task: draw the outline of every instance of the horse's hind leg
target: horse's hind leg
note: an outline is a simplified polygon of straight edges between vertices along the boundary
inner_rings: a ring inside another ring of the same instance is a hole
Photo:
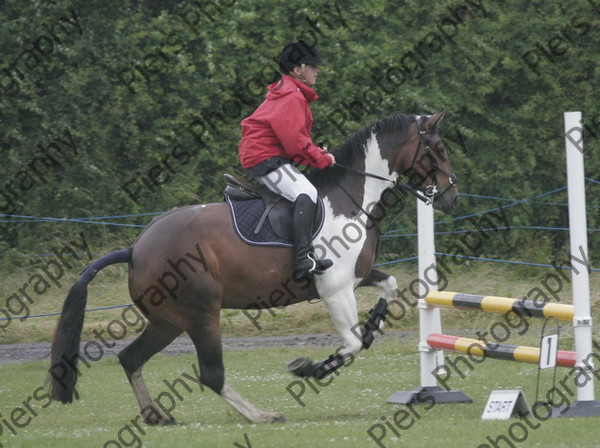
[[[142,334],[134,341],[118,354],[118,358],[126,373],[136,397],[141,410],[141,414],[147,424],[175,424],[174,418],[160,409],[152,399],[146,385],[142,375],[142,370],[145,363],[154,355],[170,344],[182,331],[182,330],[165,321],[153,321],[149,320],[147,325]]]
[[[193,328],[187,331],[196,347],[201,375],[200,381],[218,394],[251,423],[286,422],[283,414],[275,412],[268,412],[260,409],[245,399],[229,384],[225,378],[222,354],[222,345],[219,321],[220,310],[207,312],[198,318]]]

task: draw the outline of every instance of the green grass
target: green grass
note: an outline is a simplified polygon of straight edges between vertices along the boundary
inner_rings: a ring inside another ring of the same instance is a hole
[[[130,422],[140,412],[122,370],[114,358],[99,361],[83,372],[78,388],[82,399],[70,405],[54,403],[42,409],[48,400],[30,400],[37,415],[13,437],[4,422],[0,443],[7,447],[99,447],[111,439],[118,440],[119,430],[125,446],[143,446],[135,440],[139,437],[144,447],[215,447],[248,446],[245,436],[253,447],[319,447],[323,446],[378,447],[367,432],[371,426],[384,422],[393,424],[395,413],[399,419],[408,407],[386,403],[386,399],[396,390],[411,390],[418,385],[418,356],[414,348],[416,341],[412,339],[402,343],[381,342],[362,354],[327,386],[317,386],[318,394],[305,384],[305,392],[300,398],[304,407],[286,390],[295,379],[284,371],[284,364],[296,356],[307,355],[317,359],[325,358],[332,350],[315,350],[299,348],[280,348],[227,352],[224,358],[229,380],[243,396],[264,409],[283,412],[289,422],[284,424],[249,424],[214,393],[194,387],[191,393],[179,385],[180,400],[175,397],[176,405],[172,413],[179,422],[179,426],[151,427],[140,423],[138,430]],[[509,434],[509,428],[519,420],[482,421],[480,417],[489,394],[493,389],[522,388],[530,404],[535,400],[536,366],[488,359],[464,371],[465,379],[454,373],[451,387],[467,392],[474,399],[474,404],[419,405],[403,423],[409,429],[399,430],[400,438],[396,437],[389,428],[381,443],[386,446],[435,447],[476,447],[486,442],[486,438]],[[597,447],[597,418],[554,419],[543,422],[530,421],[538,429],[527,428],[527,440],[515,446],[570,447]],[[0,411],[4,419],[42,384],[47,374],[48,364],[41,362],[1,366]],[[167,390],[162,380],[173,381],[185,372],[192,374],[193,356],[170,357],[159,355],[145,366],[145,375],[153,398]],[[523,430],[513,425],[512,431],[516,438],[524,438]],[[543,390],[550,388],[550,376],[543,377]],[[300,396],[300,386],[297,382],[290,389]],[[569,369],[560,369],[558,377],[562,378]]]
[[[230,382],[244,395],[261,408],[283,412],[289,420],[288,424],[250,425],[211,391],[182,392],[183,401],[178,402],[173,414],[182,424],[175,427],[141,427],[143,447],[188,446],[216,447],[247,446],[246,435],[252,447],[318,447],[328,445],[350,447],[378,447],[366,431],[375,424],[393,423],[395,414],[406,408],[385,403],[387,397],[397,390],[411,390],[419,384],[418,357],[415,335],[399,343],[377,342],[326,387],[319,387],[317,394],[306,384],[302,407],[286,389],[294,379],[285,372],[284,365],[296,356],[308,356],[321,361],[336,349],[279,348],[226,352],[225,362]],[[113,358],[93,363],[80,379],[81,400],[70,406],[54,403],[46,407],[41,387],[47,376],[47,361],[0,366],[0,443],[5,447],[103,446],[107,440],[117,438],[120,429],[125,446],[141,446],[124,428],[139,412],[132,391],[117,361]],[[531,405],[535,398],[536,366],[485,359],[462,379],[457,374],[452,377],[451,387],[467,392],[476,402],[470,405],[437,405],[430,409],[423,406],[415,408],[419,416],[397,439],[389,428],[382,442],[385,446],[438,447],[476,447],[487,442],[485,437],[505,435],[515,420],[499,422],[482,422],[480,416],[490,391],[496,389],[522,388]],[[324,303],[306,303],[275,311],[275,317],[265,311],[259,320],[262,329],[257,329],[239,310],[222,310],[223,336],[276,335],[334,331]],[[487,263],[477,263],[454,269],[447,286],[449,290],[520,298],[540,283],[547,271],[533,268],[524,269]],[[573,447],[599,446],[594,431],[597,419],[553,419],[528,432],[527,441],[516,446]],[[129,303],[125,268],[110,266],[90,286],[88,308]],[[192,373],[193,356],[170,357],[159,355],[148,363],[145,373],[153,397],[166,389],[163,380],[174,381],[184,372]],[[0,330],[0,343],[51,340],[57,316],[12,321],[6,330]],[[503,316],[458,310],[442,310],[443,331],[474,337],[474,330],[487,330]],[[31,304],[31,315],[60,311],[68,288],[76,277],[72,275],[63,277],[61,288],[53,287]],[[92,330],[105,328],[110,320],[119,318],[121,309],[86,313],[83,340],[93,340]],[[28,421],[29,412],[21,418],[28,426],[18,429],[18,436],[12,436],[5,420],[36,391],[38,399],[29,399],[37,416]],[[529,320],[530,329],[520,337],[515,329],[507,343],[537,345],[542,320]],[[4,298],[29,279],[32,272],[16,271],[7,275],[0,288]],[[412,264],[385,268],[397,278],[401,290],[415,279],[415,268]],[[357,291],[358,308],[362,318],[378,299],[377,289],[367,288]],[[418,329],[418,310],[409,308],[403,320],[389,322],[394,326],[389,331]],[[600,276],[594,272],[591,277],[593,319],[600,319]],[[560,349],[573,350],[573,337],[569,324],[563,324]],[[561,296],[570,304],[571,284],[565,284]],[[542,388],[550,388],[550,378],[546,374]],[[569,369],[558,369],[560,379]],[[523,436],[516,428],[515,436]]]

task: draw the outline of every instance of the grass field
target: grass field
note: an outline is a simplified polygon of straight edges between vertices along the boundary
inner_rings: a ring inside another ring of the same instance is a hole
[[[309,356],[317,360],[324,359],[336,349],[276,348],[225,352],[225,362],[229,380],[237,390],[263,409],[283,412],[289,421],[285,424],[250,425],[211,391],[203,391],[191,381],[177,387],[182,400],[175,399],[174,417],[182,424],[172,427],[150,427],[136,421],[139,410],[123,371],[114,358],[102,359],[83,372],[78,388],[82,399],[69,406],[50,402],[42,386],[48,374],[48,362],[0,365],[0,447],[162,447],[171,445],[185,447],[309,447],[332,446],[355,447],[401,446],[420,447],[494,447],[487,437],[497,441],[497,446],[584,447],[600,447],[595,431],[599,420],[594,418],[483,422],[480,417],[491,389],[522,388],[531,405],[535,400],[536,366],[489,359],[464,369],[465,379],[454,373],[450,381],[451,387],[468,393],[474,400],[473,404],[426,404],[410,408],[386,403],[387,397],[397,390],[411,390],[419,385],[417,341],[414,335],[398,343],[378,342],[325,386],[296,382],[285,370],[284,365],[296,356]],[[275,317],[265,311],[259,320],[260,330],[241,311],[223,310],[222,317],[223,336],[276,335],[334,331],[323,303],[307,303],[275,311]],[[520,298],[542,281],[546,272],[532,268],[514,268],[487,264],[457,268],[445,289]],[[158,355],[146,365],[145,376],[153,396],[168,392],[166,383],[194,373],[195,357]],[[128,304],[125,269],[109,267],[91,284],[88,307]],[[12,320],[0,334],[0,343],[51,340],[57,316]],[[443,310],[443,328],[450,333],[472,333],[478,329],[488,329],[503,316],[456,310]],[[60,311],[67,290],[75,276],[62,278],[62,286],[50,289],[30,306],[31,315]],[[91,330],[104,328],[111,319],[119,318],[120,309],[87,313],[83,340],[92,339]],[[541,321],[533,320],[512,333],[509,343],[536,345],[538,340]],[[409,308],[403,320],[394,322],[392,330],[416,330],[418,326],[417,310]],[[377,299],[376,289],[359,290],[358,303],[362,318]],[[0,286],[4,297],[32,275],[28,272],[16,272]],[[414,279],[414,265],[385,269],[396,276],[402,288]],[[597,323],[600,298],[600,275],[593,273],[592,278],[592,314]],[[572,329],[563,324],[560,349],[573,350]],[[565,283],[561,296],[567,304],[571,302],[570,284]],[[575,397],[561,386],[562,395],[554,400],[573,401]],[[542,387],[543,393],[552,386],[549,374],[544,371]],[[559,381],[570,369],[558,369]]]
[[[211,391],[203,391],[190,381],[176,387],[180,396],[170,395],[175,403],[172,413],[181,425],[165,427],[150,427],[141,423],[133,424],[139,411],[132,392],[119,365],[114,358],[100,361],[84,372],[79,385],[81,399],[70,406],[51,402],[40,393],[28,403],[37,416],[28,411],[19,421],[28,424],[14,437],[3,419],[0,443],[6,447],[112,447],[123,446],[166,447],[312,447],[331,446],[354,447],[476,447],[489,445],[488,435],[502,447],[511,446],[497,438],[502,435],[511,440],[521,440],[514,446],[541,447],[596,447],[600,445],[596,431],[598,418],[536,420],[481,421],[480,417],[490,391],[499,388],[522,388],[531,405],[535,398],[536,366],[487,359],[470,370],[465,367],[463,380],[456,374],[450,385],[469,394],[474,399],[474,404],[422,404],[413,408],[385,403],[388,396],[398,390],[412,390],[418,383],[418,357],[414,350],[415,339],[403,344],[381,343],[364,353],[327,385],[302,385],[284,371],[284,364],[295,356],[308,355],[316,359],[325,358],[331,351],[284,348],[227,352],[225,356],[229,381],[246,397],[262,408],[283,412],[289,423],[257,425],[249,424]],[[0,410],[5,419],[15,407],[27,408],[23,404],[43,382],[47,373],[47,363],[36,362],[0,366],[2,404]],[[193,374],[194,357],[188,355],[173,357],[159,355],[144,368],[153,398],[169,390],[163,381],[172,382],[184,373]],[[550,376],[545,375],[542,390],[550,388]],[[167,407],[173,407],[164,393],[161,402]],[[380,439],[378,445],[368,433],[370,427],[375,438]],[[563,396],[571,402],[575,398],[563,391]],[[568,369],[561,369],[558,376],[564,375]]]

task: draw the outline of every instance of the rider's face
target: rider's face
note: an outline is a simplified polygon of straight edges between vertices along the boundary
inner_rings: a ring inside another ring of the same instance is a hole
[[[317,79],[319,70],[318,66],[313,65],[309,65],[304,64],[293,68],[293,73],[307,85],[310,86],[315,86]]]

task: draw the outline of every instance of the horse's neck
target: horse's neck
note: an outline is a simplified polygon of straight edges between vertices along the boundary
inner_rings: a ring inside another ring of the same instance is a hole
[[[383,158],[375,135],[371,135],[365,146],[364,157],[350,162],[344,162],[345,167],[348,171],[339,184],[324,193],[329,199],[332,205],[333,213],[345,215],[347,219],[353,220],[365,227],[372,228],[367,219],[375,216],[383,219],[386,204],[381,202],[381,198],[384,191],[392,186],[398,176],[394,173],[390,173],[388,161]],[[368,175],[361,175],[356,172],[363,172]],[[381,178],[376,178],[369,176],[370,174]],[[376,228],[379,228],[376,221]]]
[[[373,137],[372,141],[369,142],[372,147],[368,147],[366,159],[366,172],[376,174],[386,179],[385,181],[378,179],[368,178],[367,183],[371,186],[368,190],[368,195],[373,196],[372,200],[379,200],[383,192],[394,185],[398,177],[398,173],[390,171],[389,162],[387,159],[382,158],[381,151],[375,137]]]
[[[364,186],[361,204],[363,210],[368,212],[367,208],[372,208],[375,204],[379,202],[384,191],[392,186],[398,177],[397,173],[390,173],[389,164],[387,160],[382,157],[380,148],[375,133],[367,142],[365,150],[364,167],[364,172],[378,177],[364,176]],[[356,178],[350,180],[347,176],[346,182],[356,182]],[[388,179],[383,180],[379,178]]]

